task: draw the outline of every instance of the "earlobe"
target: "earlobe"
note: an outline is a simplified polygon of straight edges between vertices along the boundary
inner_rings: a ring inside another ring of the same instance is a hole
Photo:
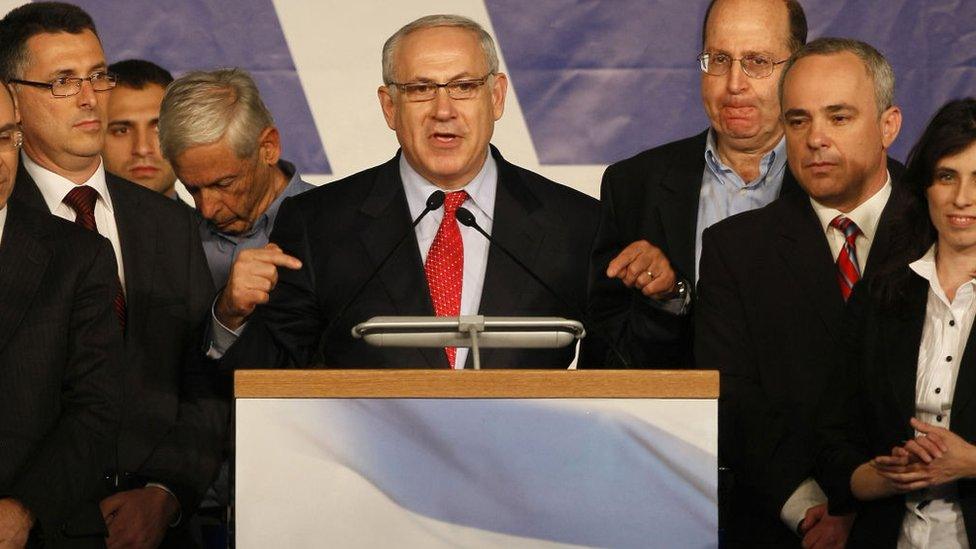
[[[507,93],[507,76],[503,73],[497,73],[493,78],[492,94],[494,117],[496,121],[500,119],[504,112],[505,101]]]
[[[392,96],[389,89],[385,86],[380,86],[377,91],[377,96],[381,106],[385,121],[390,129],[396,131],[395,114],[396,107]]]
[[[897,137],[900,131],[902,120],[902,115],[899,108],[892,106],[883,114],[882,121],[882,130],[883,144],[885,149],[889,148]]]

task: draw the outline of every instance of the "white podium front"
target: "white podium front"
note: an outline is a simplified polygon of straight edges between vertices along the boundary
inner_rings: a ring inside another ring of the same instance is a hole
[[[717,373],[705,371],[539,371],[320,370],[314,371],[237,371],[236,534],[238,547],[711,547],[717,545]]]

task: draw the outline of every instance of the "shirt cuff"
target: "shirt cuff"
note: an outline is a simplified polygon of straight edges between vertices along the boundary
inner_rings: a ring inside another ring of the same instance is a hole
[[[827,497],[816,481],[811,478],[808,478],[802,482],[788,499],[781,509],[780,517],[784,524],[794,533],[798,533],[799,526],[805,518],[808,509],[817,505],[827,503]]]
[[[154,487],[162,490],[168,493],[177,503],[177,512],[173,520],[170,522],[169,527],[173,528],[179,525],[182,518],[182,511],[179,499],[169,488],[162,484],[155,482],[148,482],[144,487]]]
[[[246,326],[246,322],[235,330],[228,328],[217,319],[215,310],[216,302],[216,298],[211,308],[211,339],[206,354],[207,357],[213,359],[220,359],[226,352],[236,341]]]
[[[686,291],[683,296],[679,296],[674,298],[662,300],[658,300],[651,298],[645,298],[651,307],[676,316],[682,316],[688,313],[691,300],[690,292]]]

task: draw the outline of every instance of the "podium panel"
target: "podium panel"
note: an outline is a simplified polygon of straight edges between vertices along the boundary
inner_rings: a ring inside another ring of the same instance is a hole
[[[702,547],[717,546],[717,373],[650,371],[353,371],[321,370],[313,371],[237,371],[236,530],[238,547]]]

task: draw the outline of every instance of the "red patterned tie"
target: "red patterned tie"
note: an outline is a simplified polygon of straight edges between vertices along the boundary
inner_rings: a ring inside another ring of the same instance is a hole
[[[858,226],[851,220],[843,215],[839,215],[831,221],[830,226],[836,228],[844,234],[845,241],[836,262],[838,283],[844,300],[848,300],[855,284],[859,281],[861,275],[857,257],[855,242],[857,237],[861,232]]]
[[[455,217],[456,209],[469,197],[465,191],[446,193],[444,205],[444,215],[427,255],[425,266],[425,272],[435,313],[438,316],[456,316],[460,314],[463,268],[463,243],[458,223]],[[455,366],[456,348],[448,346],[445,350],[451,368]]]
[[[98,197],[98,191],[88,186],[76,186],[62,200],[76,212],[76,223],[89,230],[97,232],[94,214],[95,204]],[[125,296],[120,282],[117,278],[117,292],[112,304],[120,325],[124,332],[127,316]]]

